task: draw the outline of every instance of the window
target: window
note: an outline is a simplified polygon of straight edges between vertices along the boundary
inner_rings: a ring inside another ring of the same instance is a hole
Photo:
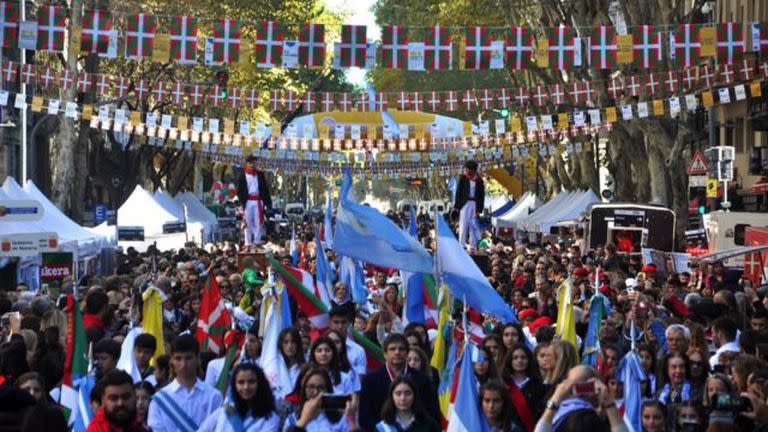
[[[740,246],[745,245],[745,228],[751,226],[750,224],[736,224],[734,230],[735,231],[734,236],[734,244]]]

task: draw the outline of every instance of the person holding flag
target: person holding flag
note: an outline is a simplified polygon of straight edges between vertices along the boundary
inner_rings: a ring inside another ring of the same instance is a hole
[[[196,339],[190,335],[180,335],[172,343],[171,364],[176,378],[170,383],[157,392],[153,397],[149,407],[148,424],[153,432],[195,432],[205,419],[221,406],[223,400],[220,392],[197,377],[200,346]]]

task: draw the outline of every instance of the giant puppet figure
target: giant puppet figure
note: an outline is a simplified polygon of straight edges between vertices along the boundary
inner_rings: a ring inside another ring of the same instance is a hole
[[[465,163],[465,173],[460,178],[456,192],[455,198],[454,209],[459,212],[459,240],[460,244],[465,245],[468,237],[470,240],[470,249],[476,248],[479,241],[479,230],[477,217],[483,210],[485,193],[483,180],[478,174],[478,163],[470,160]]]
[[[244,171],[238,180],[237,191],[239,200],[243,207],[245,228],[244,231],[244,243],[247,248],[251,248],[255,245],[260,245],[264,242],[264,238],[266,234],[265,221],[265,210],[271,208],[272,203],[269,188],[264,172],[255,168],[256,157],[252,156],[246,157]]]

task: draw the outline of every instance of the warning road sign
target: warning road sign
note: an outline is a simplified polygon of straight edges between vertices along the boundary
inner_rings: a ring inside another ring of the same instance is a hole
[[[718,198],[718,191],[719,183],[717,179],[713,179],[709,178],[711,179],[707,179],[706,196],[708,198]]]
[[[707,164],[706,160],[703,155],[699,150],[696,150],[693,158],[687,170],[687,175],[706,175],[708,172]]]

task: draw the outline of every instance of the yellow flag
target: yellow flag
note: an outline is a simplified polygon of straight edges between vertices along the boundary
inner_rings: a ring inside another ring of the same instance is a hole
[[[606,122],[609,123],[615,123],[617,120],[617,111],[615,107],[607,107],[606,110]]]
[[[760,97],[761,95],[761,82],[759,81],[754,81],[750,83],[750,93],[752,97]]]
[[[444,284],[440,286],[438,309],[439,309],[438,326],[438,330],[432,355],[430,364],[437,369],[440,375],[442,376],[445,366],[447,350],[447,340],[445,336],[445,329],[450,319],[449,303],[447,286]]]
[[[701,95],[702,99],[702,103],[704,108],[707,109],[711,108],[713,105],[713,95],[711,91],[703,91]]]
[[[658,99],[653,101],[653,114],[656,116],[663,116],[664,114],[664,104],[663,100]]]
[[[93,115],[93,105],[89,104],[84,104],[83,107],[81,118],[85,121],[89,121]]]
[[[561,129],[568,129],[569,127],[569,117],[568,113],[558,113],[558,128]]]
[[[31,107],[31,111],[37,113],[41,112],[42,110],[43,102],[43,98],[40,96],[34,96],[32,100]]]
[[[632,35],[617,35],[617,43],[616,41],[617,52],[616,56],[618,64],[625,64],[632,63],[633,59],[633,45],[634,43]]]
[[[703,27],[699,29],[700,57],[710,57],[715,56],[716,52],[716,43],[717,39],[716,30],[714,27]]]
[[[143,302],[142,309],[142,327],[145,333],[153,335],[157,342],[157,347],[154,355],[150,363],[154,365],[157,358],[165,354],[164,340],[163,335],[163,318],[162,305],[164,296],[155,286],[150,286],[142,295]]]
[[[536,40],[536,45],[534,51],[536,65],[539,67],[549,67],[549,41],[546,37],[544,38],[540,38]]]
[[[575,322],[573,306],[573,285],[570,279],[567,279],[561,283],[559,290],[559,301],[558,316],[556,324],[556,334],[560,339],[571,343],[578,349],[575,326]]]

